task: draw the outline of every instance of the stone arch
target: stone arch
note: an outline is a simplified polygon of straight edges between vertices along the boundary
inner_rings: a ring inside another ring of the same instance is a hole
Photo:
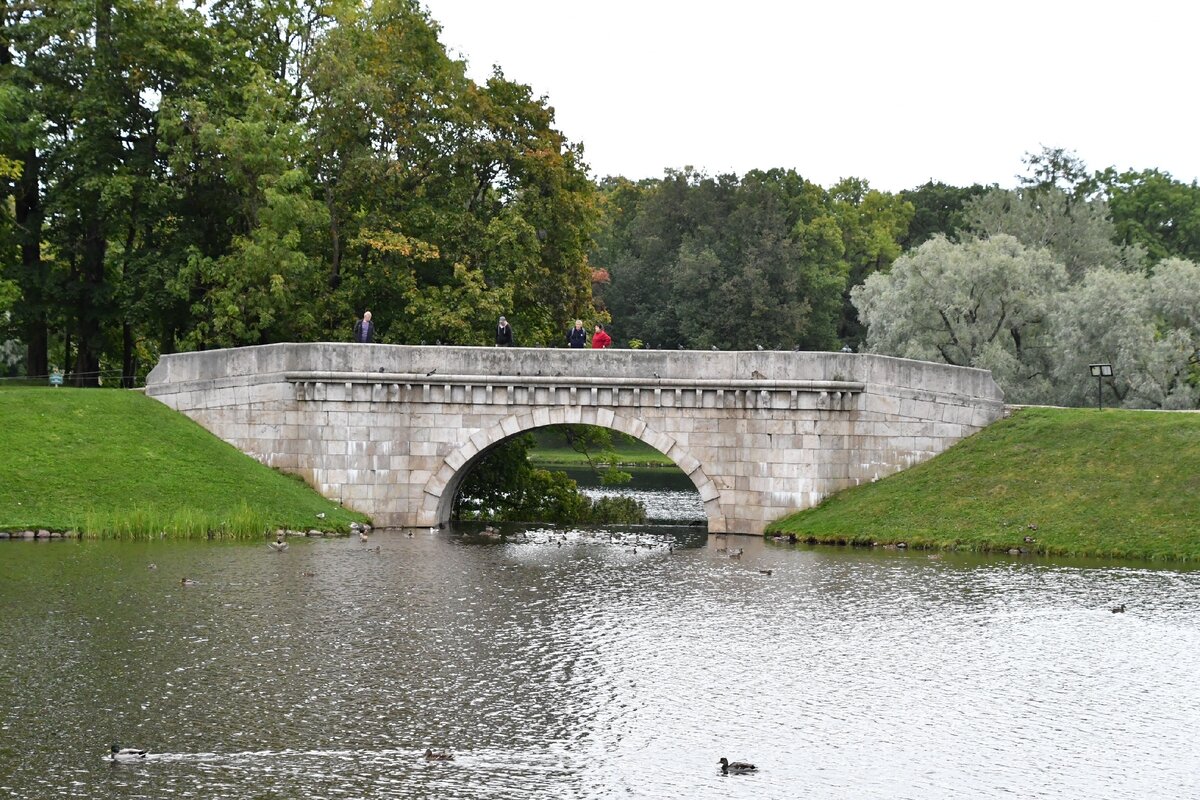
[[[692,481],[702,500],[710,533],[726,533],[726,521],[719,502],[720,493],[715,483],[708,477],[699,461],[693,457],[671,436],[651,429],[643,420],[622,415],[608,408],[589,406],[539,408],[509,416],[490,426],[474,433],[467,442],[446,456],[439,467],[425,483],[418,525],[439,525],[449,521],[452,502],[461,482],[484,453],[502,441],[530,430],[551,425],[570,424],[585,424],[608,428],[627,434],[647,444],[667,456]]]

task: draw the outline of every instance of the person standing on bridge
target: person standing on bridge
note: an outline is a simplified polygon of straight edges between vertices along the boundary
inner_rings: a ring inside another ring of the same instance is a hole
[[[602,325],[596,324],[592,340],[592,349],[603,349],[609,347],[612,341],[610,336],[604,330]]]
[[[500,347],[512,347],[514,344],[512,327],[508,323],[505,317],[500,315],[496,331],[495,340],[495,346]]]
[[[353,331],[353,341],[361,343],[372,343],[375,327],[372,321],[372,315],[370,311],[365,311],[362,319],[356,322]]]
[[[568,343],[571,348],[584,348],[587,344],[587,334],[581,319],[577,319],[574,326],[569,332],[567,336]]]

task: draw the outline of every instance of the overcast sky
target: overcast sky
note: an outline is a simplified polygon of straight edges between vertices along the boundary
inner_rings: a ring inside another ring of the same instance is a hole
[[[571,141],[583,143],[593,176],[659,177],[667,167],[741,173],[753,168],[788,167],[826,187],[845,175],[865,178],[876,188],[897,191],[934,179],[961,186],[977,182],[1014,186],[1023,154],[1046,146],[1072,149],[1092,168],[1158,168],[1188,182],[1200,176],[1196,40],[1200,30],[1200,2],[1111,2],[934,0],[831,2],[760,0],[422,0],[442,29],[441,41],[482,81],[498,63],[508,78],[530,85],[556,109],[557,125]]]

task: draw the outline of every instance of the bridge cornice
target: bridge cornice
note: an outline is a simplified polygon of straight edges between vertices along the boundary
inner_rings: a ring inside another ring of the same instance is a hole
[[[863,382],[826,380],[719,379],[620,377],[447,374],[448,375],[410,373],[316,371],[285,372],[285,380],[292,383],[339,383],[420,385],[509,386],[562,387],[568,386],[595,387],[677,388],[690,389],[771,390],[817,392],[862,392],[866,386]]]

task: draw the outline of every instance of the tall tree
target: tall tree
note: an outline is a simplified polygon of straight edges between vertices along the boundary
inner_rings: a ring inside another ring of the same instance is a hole
[[[1121,244],[1144,248],[1148,261],[1153,262],[1172,257],[1200,260],[1200,183],[1194,180],[1189,184],[1176,180],[1168,173],[1153,169],[1118,173],[1111,168],[1096,175],[1096,181],[1106,194],[1113,223],[1115,240]]]
[[[1078,281],[1088,270],[1101,267],[1132,269],[1140,264],[1142,254],[1134,247],[1126,247],[1114,242],[1116,232],[1109,217],[1107,204],[1101,199],[1088,200],[1076,198],[1060,188],[1047,186],[1031,189],[1009,190],[993,189],[968,202],[964,212],[969,230],[982,237],[1004,234],[1014,237],[1028,248],[1045,248],[1066,267],[1072,280]]]
[[[1157,264],[1151,274],[1102,269],[1089,272],[1081,283],[1057,301],[1054,326],[1056,349],[1055,379],[1060,387],[1059,402],[1082,405],[1095,402],[1096,385],[1087,368],[1089,363],[1111,362],[1114,375],[1105,381],[1105,391],[1126,407],[1179,408],[1200,408],[1200,265],[1174,258]]]
[[[381,306],[380,331],[385,341],[480,343],[487,341],[498,314],[508,312],[525,344],[546,343],[567,320],[591,304],[587,251],[596,211],[580,152],[553,127],[553,113],[543,99],[497,72],[482,87],[467,79],[464,64],[449,57],[437,38],[438,28],[415,1],[387,0],[344,15],[317,47],[313,61],[313,159],[321,195],[328,209],[329,285],[338,289],[336,314],[348,320],[354,310]]]
[[[876,273],[851,294],[868,331],[867,348],[872,352],[993,370],[1011,402],[1041,402],[1049,392],[1047,326],[1057,295],[1067,284],[1066,270],[1045,250],[1027,248],[1011,236],[999,234],[988,239],[971,239],[955,244],[939,236],[897,259],[889,273]]]
[[[899,198],[912,205],[914,212],[907,232],[898,241],[902,251],[912,250],[939,234],[951,240],[956,240],[960,231],[965,230],[967,222],[963,211],[969,201],[985,193],[987,188],[977,183],[967,187],[957,187],[932,180],[913,189],[900,192]]]
[[[838,323],[838,336],[841,341],[855,347],[865,336],[864,327],[859,320],[850,296],[851,288],[862,284],[870,275],[887,269],[901,252],[900,239],[907,231],[915,209],[901,197],[871,189],[865,179],[847,178],[834,185],[829,192],[830,211],[842,233],[846,274],[843,292],[841,317]]]
[[[848,182],[833,195],[789,170],[751,171],[741,178],[730,175],[713,178],[687,170],[668,173],[664,179],[637,184],[611,180],[606,186],[607,229],[593,258],[612,278],[603,295],[617,327],[631,336],[662,346],[737,348],[835,348],[844,288],[852,267],[864,272],[890,261],[896,241],[883,231],[896,230],[885,218],[891,209],[887,201],[860,182]]]

